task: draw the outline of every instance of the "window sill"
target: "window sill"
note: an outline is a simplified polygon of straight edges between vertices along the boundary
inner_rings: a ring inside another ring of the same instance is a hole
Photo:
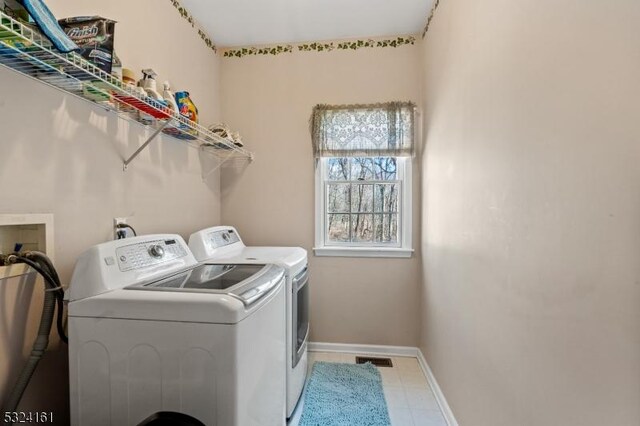
[[[373,247],[314,247],[315,256],[324,257],[361,257],[384,258],[408,258],[412,257],[414,250],[406,248],[395,248]]]

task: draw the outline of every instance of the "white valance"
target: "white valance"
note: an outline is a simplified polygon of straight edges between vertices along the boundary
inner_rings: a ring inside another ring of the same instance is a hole
[[[414,120],[415,104],[408,102],[390,102],[381,104],[361,105],[346,105],[342,106],[318,105],[314,107],[310,123],[314,153],[315,157],[398,156],[412,156],[414,152]]]

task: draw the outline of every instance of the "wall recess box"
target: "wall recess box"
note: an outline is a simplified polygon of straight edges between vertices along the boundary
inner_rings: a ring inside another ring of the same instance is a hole
[[[53,226],[53,214],[0,214],[0,254],[6,254],[14,252],[16,243],[22,244],[22,251],[33,250],[41,251],[54,261]],[[0,279],[23,275],[31,271],[29,267],[23,264],[17,264],[13,265],[0,267]]]

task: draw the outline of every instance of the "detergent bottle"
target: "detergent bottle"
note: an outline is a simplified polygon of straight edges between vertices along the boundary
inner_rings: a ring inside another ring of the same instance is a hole
[[[176,112],[179,112],[179,109],[175,99],[175,95],[173,93],[170,88],[170,83],[166,80],[163,85],[163,93],[162,95],[164,99],[167,103],[169,108]]]
[[[198,122],[198,110],[197,108],[190,98],[189,92],[185,91],[175,92],[175,98],[179,113],[193,122],[196,123]],[[180,128],[184,132],[194,137],[198,135],[196,130],[184,125],[181,125]]]

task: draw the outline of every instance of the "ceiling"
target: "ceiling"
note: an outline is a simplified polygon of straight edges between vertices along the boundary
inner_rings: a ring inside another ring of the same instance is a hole
[[[434,0],[181,0],[182,3],[219,47],[245,46],[354,38],[362,38],[416,34],[422,31]]]

